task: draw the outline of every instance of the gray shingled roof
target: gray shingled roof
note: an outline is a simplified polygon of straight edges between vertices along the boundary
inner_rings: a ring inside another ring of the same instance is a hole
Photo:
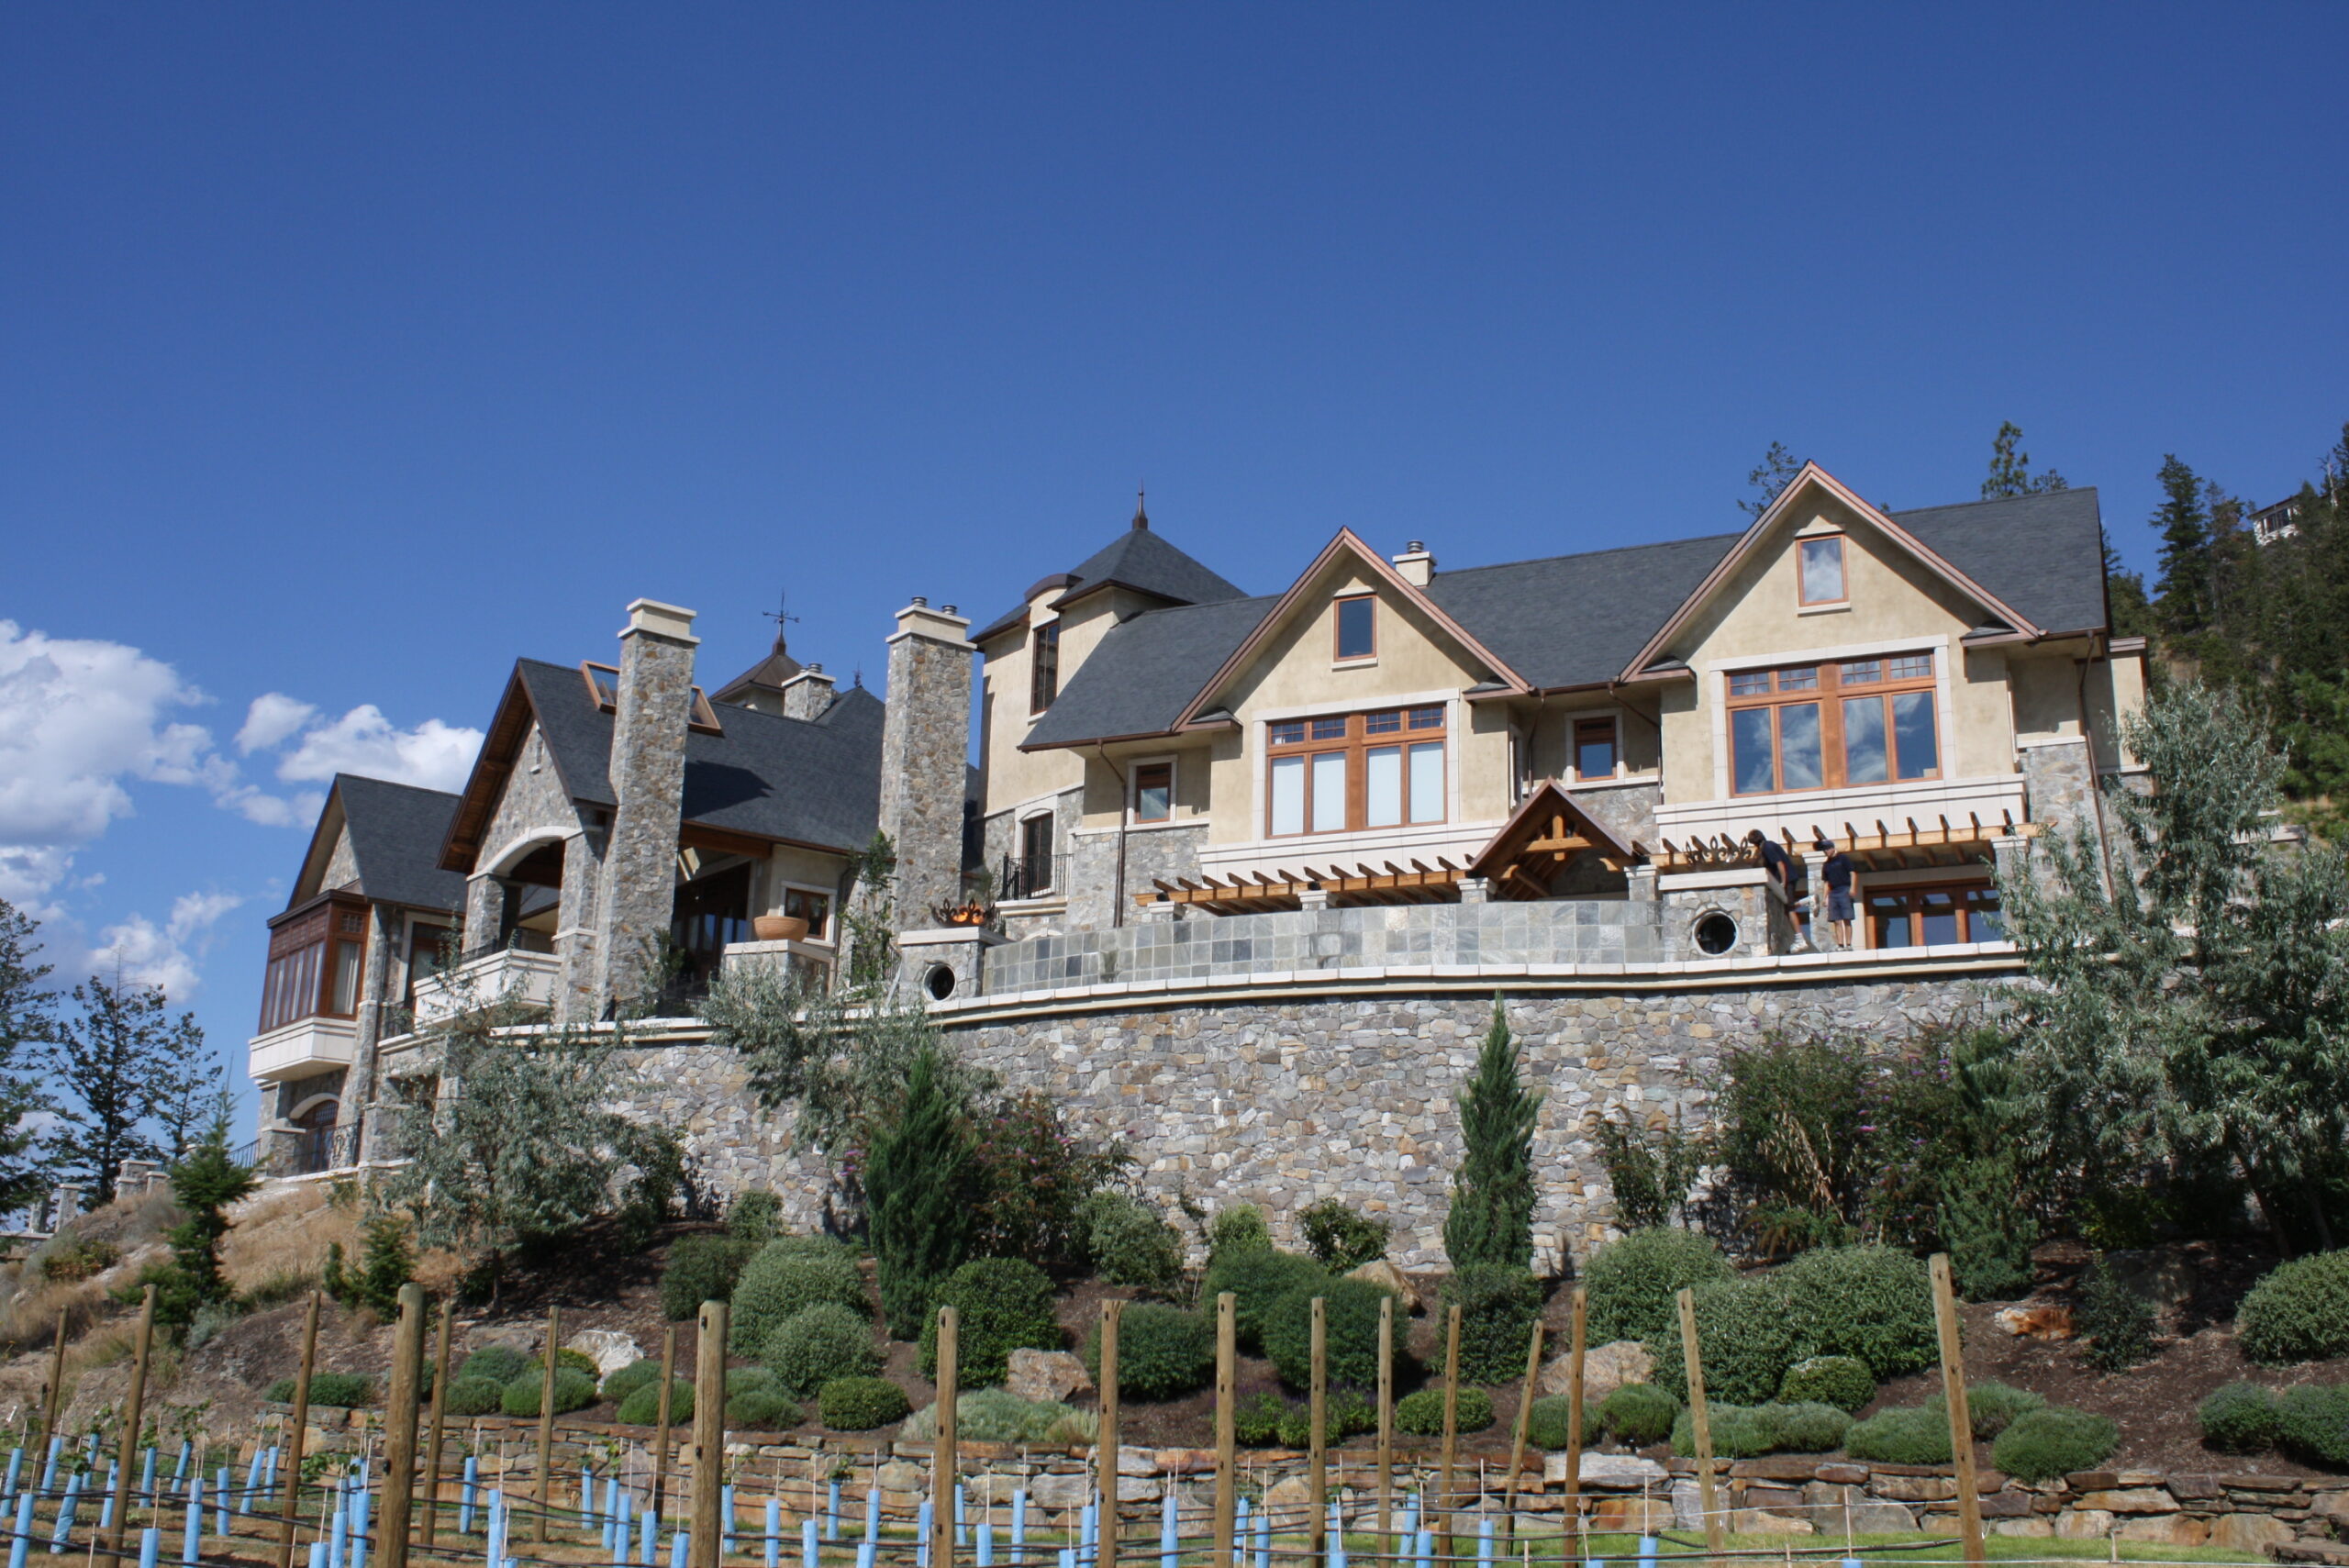
[[[1062,595],[1062,603],[1113,584],[1129,587],[1179,604],[1209,604],[1241,598],[1244,593],[1148,528],[1130,528],[1067,573],[1075,580]],[[988,639],[1018,623],[1027,611],[1024,605],[999,617],[974,637],[974,641]]]
[[[728,705],[714,707],[725,734],[688,733],[682,814],[688,822],[847,851],[863,847],[877,829],[884,704],[858,686],[841,694],[820,717],[807,721]],[[607,770],[614,717],[595,705],[577,669],[524,659],[517,665],[566,789],[573,798],[601,806],[616,805]]]
[[[1436,605],[1537,688],[1596,684],[1616,677],[1742,536],[1739,532],[1439,573],[1425,592]],[[2078,490],[1891,514],[1903,528],[2047,632],[2076,632],[2105,625],[2101,535],[2095,490]],[[1165,731],[1275,603],[1276,596],[1152,610],[1112,628],[1028,734],[1028,746],[1066,745]]]
[[[340,803],[362,890],[370,900],[443,910],[462,907],[464,900],[465,877],[439,868],[439,853],[460,800],[458,795],[350,774],[338,774],[332,786]]]

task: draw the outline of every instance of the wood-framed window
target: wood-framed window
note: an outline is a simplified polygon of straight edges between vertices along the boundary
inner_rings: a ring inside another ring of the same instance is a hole
[[[1915,948],[2007,940],[1998,892],[1988,882],[1929,884],[1908,886],[1868,887],[1865,894],[1867,942],[1873,950]]]
[[[601,711],[618,713],[619,673],[618,667],[593,662],[583,662],[580,667],[592,698]],[[706,733],[722,735],[724,730],[701,687],[695,685],[690,688],[687,728]]]
[[[1138,764],[1132,772],[1132,819],[1136,824],[1166,822],[1172,820],[1174,763],[1169,760]]]
[[[1732,795],[1770,794],[1940,777],[1935,661],[1929,652],[1733,672],[1727,676]]]
[[[1267,836],[1283,837],[1443,822],[1446,815],[1446,709],[1436,704],[1273,722],[1267,729]]]
[[[830,929],[832,896],[828,891],[786,884],[782,891],[782,915],[803,919],[807,923],[807,941],[822,943],[831,940]]]
[[[1333,655],[1335,662],[1356,662],[1377,657],[1377,599],[1373,594],[1345,595],[1335,601]]]
[[[1055,819],[1052,814],[1045,813],[1024,818],[1019,825],[1022,896],[1034,896],[1052,888],[1054,873]]]
[[[412,999],[417,984],[429,978],[440,970],[447,945],[454,931],[451,926],[416,921],[409,926],[405,997]]]
[[[1060,627],[1056,620],[1035,628],[1030,637],[1030,715],[1043,712],[1056,699],[1059,683],[1059,654]]]
[[[1586,780],[1615,777],[1620,757],[1619,720],[1614,717],[1579,718],[1575,721],[1573,734],[1575,772],[1577,778]]]
[[[1845,539],[1842,534],[1805,536],[1797,539],[1800,605],[1807,606],[1844,603],[1848,597],[1845,567]]]
[[[259,1031],[264,1034],[308,1017],[354,1018],[360,999],[368,921],[365,905],[337,900],[319,903],[272,929]]]

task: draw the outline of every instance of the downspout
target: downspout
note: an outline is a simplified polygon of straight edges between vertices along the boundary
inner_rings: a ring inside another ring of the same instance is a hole
[[[1126,778],[1108,759],[1105,745],[1097,745],[1097,756],[1116,778],[1119,786],[1117,794],[1117,850],[1112,913],[1112,929],[1122,928],[1126,898],[1126,874],[1128,816],[1126,798]]]

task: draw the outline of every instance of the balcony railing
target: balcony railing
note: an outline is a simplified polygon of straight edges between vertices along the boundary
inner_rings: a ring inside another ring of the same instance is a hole
[[[252,1039],[249,1044],[249,1074],[257,1081],[269,1082],[305,1076],[350,1065],[354,1056],[355,1021],[350,1018],[317,1016],[298,1020]]]
[[[416,1022],[420,1026],[439,1022],[463,1012],[507,1001],[532,1006],[552,1006],[562,962],[553,955],[508,949],[472,959],[444,974],[432,975],[416,983],[413,1002]]]
[[[1048,851],[1024,860],[1006,856],[1001,863],[996,884],[996,896],[998,901],[1019,900],[1042,896],[1053,891],[1055,870],[1054,856]]]

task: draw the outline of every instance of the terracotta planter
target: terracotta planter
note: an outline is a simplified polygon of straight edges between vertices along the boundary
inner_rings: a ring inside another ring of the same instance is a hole
[[[752,917],[751,923],[754,938],[761,941],[795,941],[804,940],[808,932],[808,922],[801,917],[785,916],[764,915]]]

